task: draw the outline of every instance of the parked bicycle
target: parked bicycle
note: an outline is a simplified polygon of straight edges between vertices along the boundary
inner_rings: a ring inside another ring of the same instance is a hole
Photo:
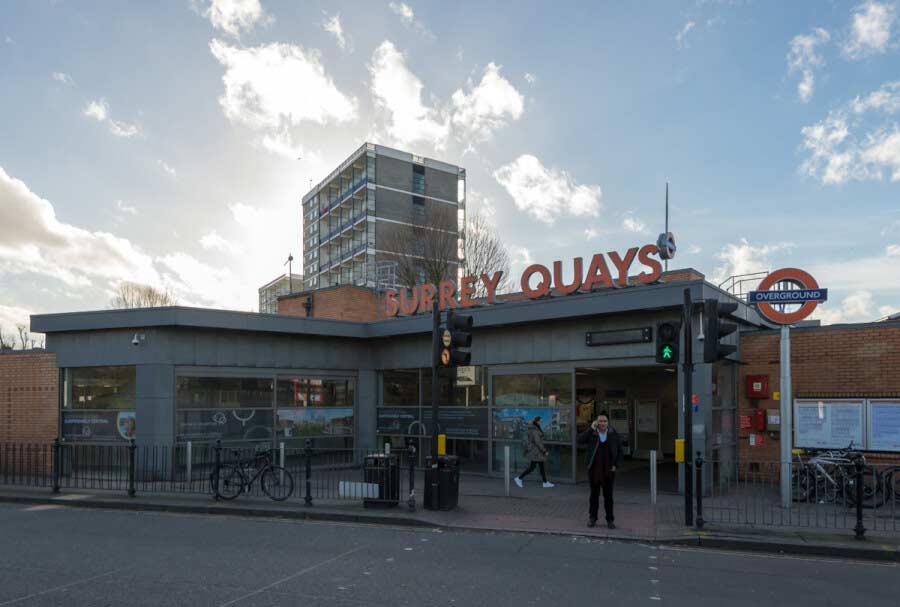
[[[212,478],[216,495],[221,499],[232,500],[242,493],[250,491],[254,482],[258,479],[262,490],[270,499],[277,501],[283,501],[292,495],[294,482],[291,475],[285,468],[273,464],[272,449],[259,450],[252,458],[223,463],[218,469],[214,470]]]
[[[882,474],[866,463],[865,455],[860,451],[854,450],[852,441],[847,448],[823,451],[796,449],[793,452],[796,457],[792,475],[792,497],[794,501],[818,503],[844,503],[849,506],[855,506],[857,499],[856,485],[857,481],[856,461],[860,461],[863,466],[862,476],[863,490],[862,506],[869,508],[877,508],[885,503],[889,491]],[[804,461],[803,454],[809,454],[809,458]]]

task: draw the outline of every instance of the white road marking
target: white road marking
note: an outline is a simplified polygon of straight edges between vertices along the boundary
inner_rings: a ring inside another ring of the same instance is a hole
[[[38,505],[29,507],[22,510],[28,512],[42,511],[53,510],[62,508],[62,506],[53,504],[46,504],[42,505]]]
[[[346,556],[362,550],[363,546],[360,546],[331,558],[306,568],[282,579],[274,582],[247,594],[222,604],[218,607],[227,607],[247,598],[257,595],[283,583],[305,574],[325,565],[329,564]]]
[[[110,576],[123,571],[128,568],[122,568],[91,577],[79,580],[66,584],[58,586],[22,597],[1,603],[0,602],[0,607],[13,604],[52,592],[69,588],[78,585],[90,582],[101,578]]]

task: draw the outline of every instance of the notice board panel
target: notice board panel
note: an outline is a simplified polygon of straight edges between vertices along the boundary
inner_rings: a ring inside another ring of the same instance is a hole
[[[852,442],[854,449],[865,449],[865,399],[796,399],[794,403],[795,446],[809,448],[846,448]]]
[[[872,399],[868,401],[867,414],[868,420],[867,437],[869,450],[878,451],[889,451],[900,452],[900,399]]]

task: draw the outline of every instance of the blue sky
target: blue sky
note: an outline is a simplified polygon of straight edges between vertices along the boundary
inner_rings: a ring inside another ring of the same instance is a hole
[[[900,309],[900,9],[896,2],[797,2],[731,1],[578,3],[314,2],[267,0],[177,0],[123,3],[35,0],[0,4],[0,263],[0,324],[9,328],[34,313],[105,308],[118,281],[135,280],[171,289],[183,304],[255,310],[257,287],[279,274],[289,251],[300,261],[300,197],[364,141],[373,141],[464,166],[468,176],[469,211],[486,214],[512,253],[514,280],[527,263],[569,259],[655,241],[663,226],[664,183],[671,182],[671,226],[680,248],[672,267],[693,266],[715,282],[734,274],[790,266],[807,268],[832,297],[817,313],[824,322],[875,320]]]

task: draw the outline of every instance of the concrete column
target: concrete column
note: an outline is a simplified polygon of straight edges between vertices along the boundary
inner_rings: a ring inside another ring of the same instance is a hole
[[[376,408],[378,400],[378,388],[377,373],[370,369],[360,369],[358,375],[356,412],[357,424],[356,447],[369,450],[373,450],[378,447],[376,438],[377,420]]]

